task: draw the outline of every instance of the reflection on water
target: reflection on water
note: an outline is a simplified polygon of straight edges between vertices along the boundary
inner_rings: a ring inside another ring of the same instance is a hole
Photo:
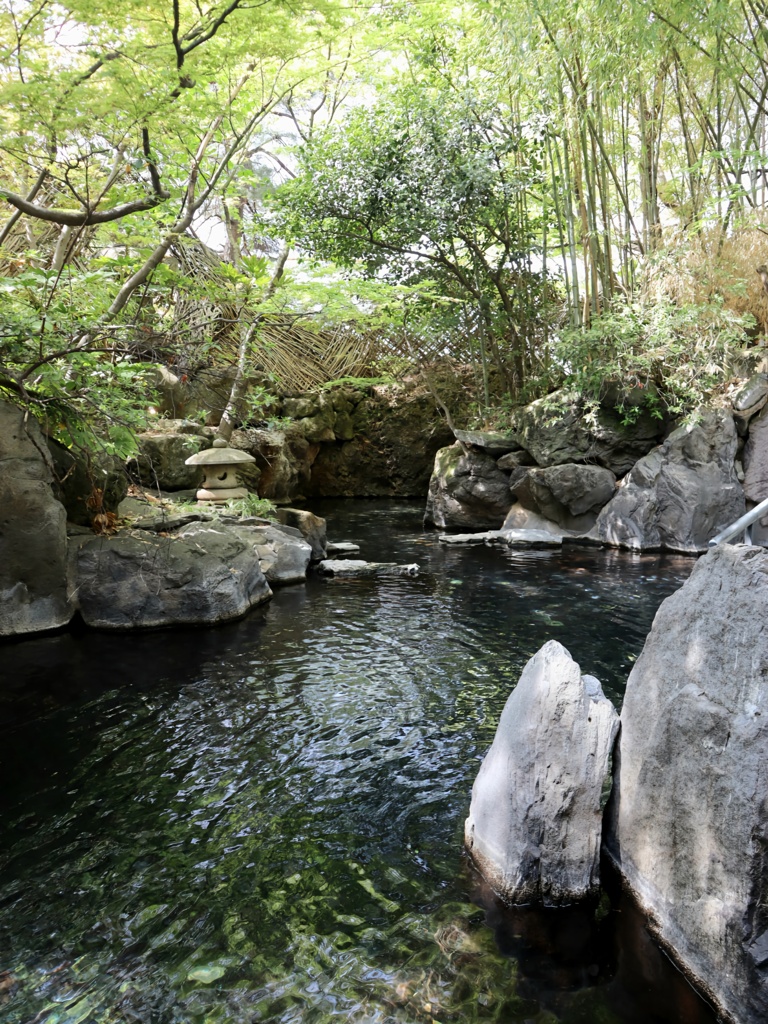
[[[687,577],[690,560],[593,551],[510,553],[488,548],[446,549],[420,530],[421,507],[380,501],[323,503],[332,538],[358,540],[369,560],[421,563],[418,579],[320,580],[281,590],[267,608],[227,627],[121,636],[81,632],[4,647],[0,812],[0,973],[0,1020],[11,1022],[314,1022],[498,1021],[511,1022],[706,1022],[708,1013],[683,985],[692,1009],[687,1017],[660,993],[677,984],[669,966],[645,968],[627,909],[504,913],[475,880],[461,857],[462,828],[472,782],[504,703],[526,660],[548,639],[558,638],[616,701],[660,601]]]

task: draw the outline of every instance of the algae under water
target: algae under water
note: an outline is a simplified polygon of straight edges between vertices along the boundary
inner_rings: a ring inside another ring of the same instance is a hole
[[[307,1022],[508,1022],[512,1024],[648,1024],[655,1021],[700,1024],[715,1019],[650,942],[631,908],[621,901],[563,911],[505,910],[485,891],[462,858],[462,831],[471,785],[508,694],[527,659],[548,639],[559,639],[617,702],[659,603],[690,573],[691,559],[588,550],[514,553],[480,547],[444,548],[421,530],[421,505],[380,500],[313,504],[328,520],[331,539],[359,541],[368,560],[421,563],[418,578],[320,580],[278,590],[269,606],[228,627],[122,635],[75,632],[5,646],[0,699],[2,722],[0,814],[0,1020],[14,1024]]]

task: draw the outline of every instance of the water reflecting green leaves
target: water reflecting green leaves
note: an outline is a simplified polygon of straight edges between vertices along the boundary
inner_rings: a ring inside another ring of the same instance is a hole
[[[0,693],[6,724],[0,759],[7,784],[0,798],[0,973],[0,1019],[6,1024],[127,1024],[203,1024],[373,1022],[602,1022],[617,1021],[603,987],[580,980],[538,986],[519,957],[499,952],[461,858],[461,833],[472,781],[521,666],[546,639],[557,638],[620,700],[621,684],[659,602],[691,569],[685,559],[635,559],[592,551],[540,558],[482,548],[446,551],[420,534],[418,507],[366,502],[334,509],[330,534],[360,539],[370,560],[422,562],[419,578],[367,580],[350,587],[319,580],[278,592],[268,609],[223,629],[132,636],[64,635],[7,648],[9,679],[26,681]]]

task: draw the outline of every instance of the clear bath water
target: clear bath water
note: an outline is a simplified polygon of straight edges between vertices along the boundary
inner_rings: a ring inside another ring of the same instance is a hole
[[[421,564],[419,577],[367,580],[319,579],[277,590],[270,605],[227,627],[123,635],[78,631],[4,646],[0,674],[0,1021],[16,1024],[124,1024],[242,1024],[253,1021],[309,1024],[497,1021],[512,1024],[708,1024],[715,1019],[647,937],[637,913],[616,893],[595,907],[559,911],[505,910],[475,877],[462,855],[462,834],[471,786],[507,696],[527,659],[548,639],[560,640],[617,704],[657,607],[690,573],[691,559],[579,549],[515,553],[482,547],[446,548],[421,530],[421,504],[350,501],[317,503],[312,509],[327,517],[330,539],[358,541],[366,559]]]

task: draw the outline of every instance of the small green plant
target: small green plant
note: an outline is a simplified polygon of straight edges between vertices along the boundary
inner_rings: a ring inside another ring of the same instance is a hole
[[[627,422],[633,422],[643,410],[658,418],[685,414],[707,402],[726,383],[728,356],[734,349],[743,347],[747,330],[755,323],[750,315],[738,315],[714,301],[703,305],[677,305],[668,301],[650,304],[616,303],[584,329],[563,329],[556,354],[566,373],[565,385],[596,403],[604,398],[610,388],[619,395],[617,407]],[[632,395],[632,401],[622,400],[621,394]]]
[[[382,374],[384,375],[373,377],[363,377],[345,376],[335,380],[327,382],[320,386],[320,390],[326,391],[342,387],[351,387],[359,390],[364,391],[373,386],[390,384],[395,383],[395,377],[389,373]]]
[[[245,498],[228,501],[221,509],[229,513],[244,516],[277,520],[277,509],[269,499],[261,498],[255,494],[249,493]]]

